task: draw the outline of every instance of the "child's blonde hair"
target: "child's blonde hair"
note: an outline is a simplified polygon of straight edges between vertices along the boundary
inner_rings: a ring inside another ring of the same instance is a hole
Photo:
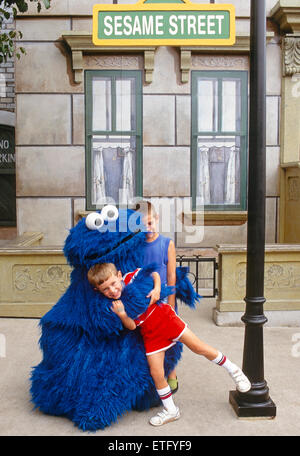
[[[149,201],[145,200],[141,200],[136,204],[135,209],[138,213],[139,212],[144,216],[142,217],[149,216],[154,216],[154,218],[157,214],[156,210],[153,204]]]
[[[89,270],[87,275],[88,279],[89,282],[94,286],[100,285],[108,279],[113,275],[117,275],[118,273],[116,266],[112,263],[102,263],[100,264],[96,264],[92,266]]]

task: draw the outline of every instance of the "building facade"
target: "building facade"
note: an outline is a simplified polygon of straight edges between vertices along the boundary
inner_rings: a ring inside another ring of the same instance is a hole
[[[249,61],[250,1],[235,1],[236,13],[236,45],[229,47],[188,49],[172,47],[104,50],[92,44],[92,1],[75,2],[53,0],[51,8],[37,13],[33,6],[28,14],[18,17],[15,27],[23,33],[22,45],[27,54],[16,62],[15,74],[16,96],[16,173],[17,232],[43,231],[43,245],[61,245],[70,227],[75,223],[81,211],[94,209],[103,196],[109,196],[118,202],[127,195],[119,195],[119,189],[123,188],[120,179],[126,179],[126,157],[131,165],[127,180],[133,180],[126,192],[148,198],[170,199],[171,223],[169,231],[174,231],[175,216],[196,197],[204,198],[207,224],[201,244],[205,247],[227,242],[245,243],[246,228],[247,110]],[[267,188],[266,196],[267,226],[266,241],[273,244],[279,240],[278,228],[279,218],[280,114],[282,67],[281,35],[279,25],[269,16],[276,1],[268,1],[267,90]],[[108,112],[111,84],[115,77],[117,82],[112,96],[116,99],[115,112]],[[184,232],[176,234],[176,247],[186,247]],[[106,174],[106,189],[98,183],[101,179],[101,169]],[[110,153],[116,153],[117,159],[110,159]],[[116,125],[112,128],[111,123],[116,116]],[[179,209],[174,208],[176,199]],[[225,125],[216,125],[217,120]],[[93,144],[88,143],[93,135]],[[133,96],[134,102],[128,106]]]
[[[1,109],[15,113],[16,226],[0,225],[0,240],[10,239],[28,232],[41,232],[41,246],[62,246],[70,228],[87,212],[102,207],[104,200],[123,204],[138,196],[150,199],[160,212],[162,232],[170,234],[178,248],[213,248],[221,244],[245,244],[247,228],[248,97],[249,93],[250,0],[216,1],[235,5],[236,19],[236,43],[232,46],[156,46],[109,48],[94,45],[92,41],[92,9],[95,1],[52,0],[50,9],[37,13],[31,4],[28,13],[17,16],[16,27],[24,36],[18,43],[27,53],[15,62],[15,103]],[[266,143],[266,240],[267,244],[286,243],[300,244],[300,127],[300,50],[300,0],[267,0],[267,79],[266,84],[267,120]],[[135,3],[134,0],[122,0],[117,3]],[[202,0],[193,2],[207,4],[215,2]],[[111,0],[104,0],[98,3],[116,3]]]

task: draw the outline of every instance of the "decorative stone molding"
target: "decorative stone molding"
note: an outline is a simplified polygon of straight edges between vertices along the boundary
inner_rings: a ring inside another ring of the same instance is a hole
[[[250,36],[247,34],[236,35],[236,41],[234,45],[230,46],[198,46],[190,47],[186,46],[180,47],[180,59],[181,81],[184,83],[188,82],[189,78],[189,72],[192,66],[192,54],[211,55],[221,54],[222,55],[246,55],[250,53]],[[266,32],[266,38],[267,42],[271,40],[274,36],[274,32]]]
[[[299,326],[300,301],[299,297],[300,285],[300,246],[289,244],[266,244],[265,249],[265,268],[264,295],[267,299],[264,308],[267,311],[289,311],[297,314],[294,324]],[[236,313],[235,324],[241,317],[237,313],[245,310],[246,281],[247,245],[232,245],[228,244],[218,246],[218,262],[219,266],[218,279],[218,296],[214,313],[214,319],[216,323],[221,325],[233,317],[232,312]],[[285,318],[278,326],[284,325],[284,320],[290,320],[290,318]],[[287,317],[288,312],[284,313]]]
[[[198,68],[221,69],[225,68],[228,69],[249,69],[249,63],[248,56],[239,55],[235,56],[225,55],[192,55],[192,68]]]
[[[292,176],[288,177],[288,185],[287,187],[288,193],[287,197],[289,201],[300,201],[300,177],[298,176]]]
[[[144,57],[145,83],[152,83],[152,75],[154,68],[154,59],[155,47],[139,47],[135,46],[129,47],[102,47],[94,45],[92,41],[92,35],[88,32],[80,32],[70,31],[62,33],[62,38],[67,44],[72,54],[72,68],[74,72],[74,79],[77,84],[83,82],[83,73],[84,67],[83,54],[124,53],[142,53]],[[192,65],[192,53],[211,54],[249,54],[250,50],[250,35],[237,35],[236,42],[233,46],[211,46],[191,47],[185,46],[180,48],[180,59],[181,81],[186,84],[189,79],[189,75]],[[267,32],[267,41],[273,38],[274,32]]]
[[[84,54],[123,53],[127,54],[136,53],[142,53],[144,57],[145,83],[152,83],[152,75],[154,67],[154,57],[155,47],[113,47],[103,47],[94,45],[92,41],[92,34],[88,32],[67,31],[62,33],[62,38],[67,44],[72,54],[72,68],[74,72],[74,82],[80,84],[83,80],[84,63],[83,58]]]
[[[55,304],[69,285],[70,279],[71,268],[68,264],[61,248],[56,247],[24,246],[16,246],[11,245],[0,248],[0,287],[1,291],[0,302],[0,317],[21,317],[40,318]]]
[[[181,82],[184,83],[188,82],[189,78],[189,72],[191,68],[192,64],[191,50],[185,49],[186,48],[181,48],[180,57],[180,62],[181,78]]]
[[[288,35],[283,39],[283,76],[291,76],[297,73],[300,73],[300,36]]]
[[[74,73],[74,79],[75,83],[81,83],[83,80],[83,52],[80,50],[72,50],[72,66]]]
[[[281,183],[280,206],[280,213],[283,214],[280,220],[280,242],[293,243],[300,243],[300,165],[300,161],[296,162],[284,163],[281,164]]]
[[[93,56],[86,55],[84,59],[84,68],[93,69],[123,69],[125,68],[130,70],[137,69],[141,68],[141,64],[142,56],[134,55],[129,56],[127,55],[122,55],[121,57],[116,55],[109,55],[105,56],[101,55],[101,57],[97,56]]]
[[[144,52],[144,60],[145,78],[145,82],[147,83],[151,83],[152,81],[152,75],[154,67],[154,50],[152,49],[148,49],[150,50],[145,49]]]
[[[49,292],[54,287],[59,292],[63,293],[67,288],[70,282],[70,274],[71,270],[69,266],[60,264],[54,265],[42,265],[14,265],[12,269],[12,276],[13,288],[16,293],[21,294],[31,293],[36,296],[39,295],[43,296],[43,294]]]
[[[300,33],[300,0],[280,0],[270,12],[270,16],[274,21],[278,23],[281,31],[288,33]]]

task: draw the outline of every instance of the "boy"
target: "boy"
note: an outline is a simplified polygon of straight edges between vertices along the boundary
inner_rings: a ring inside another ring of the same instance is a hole
[[[88,279],[95,289],[114,300],[111,307],[112,311],[120,318],[124,327],[133,330],[140,326],[151,376],[164,407],[163,411],[150,419],[150,424],[157,427],[180,418],[179,408],[174,405],[171,389],[164,375],[164,359],[165,351],[179,340],[197,354],[205,356],[209,360],[224,367],[235,382],[237,389],[241,392],[250,391],[251,383],[238,366],[234,364],[220,352],[199,339],[187,326],[185,322],[178,317],[174,310],[168,303],[150,304],[145,312],[134,320],[127,316],[123,303],[120,299],[123,288],[134,280],[140,269],[123,275],[111,264],[98,265],[95,273],[95,266],[89,270]]]
[[[159,217],[152,203],[148,201],[140,201],[135,208],[137,212],[141,213],[143,223],[147,229],[145,250],[143,266],[153,263],[157,263],[158,267],[157,271],[160,275],[161,283],[170,286],[176,286],[176,252],[174,243],[171,239],[160,234],[158,230]],[[170,385],[173,395],[178,389],[178,381],[175,369],[174,370],[168,375],[168,384]],[[177,312],[175,294],[171,294],[166,300],[173,308]]]
[[[132,273],[125,274],[123,278],[121,271],[117,271],[115,265],[111,263],[104,263],[100,264],[96,264],[89,269],[87,276],[90,284],[93,285],[94,289],[99,291],[107,297],[114,300],[119,299],[122,293],[124,286],[126,285],[135,277],[139,270],[138,268]],[[150,297],[149,307],[160,299],[161,284],[160,275],[156,272],[152,272],[152,276],[154,285],[153,288],[147,296],[147,298]]]

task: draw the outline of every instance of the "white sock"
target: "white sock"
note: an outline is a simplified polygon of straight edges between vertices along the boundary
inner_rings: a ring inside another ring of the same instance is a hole
[[[229,373],[233,373],[237,371],[238,367],[233,363],[224,355],[220,352],[218,352],[218,354],[216,358],[211,361],[225,368]]]
[[[166,387],[161,389],[157,389],[157,391],[159,395],[164,407],[167,411],[171,413],[175,413],[176,411],[176,407],[174,403],[170,386],[169,385]]]

